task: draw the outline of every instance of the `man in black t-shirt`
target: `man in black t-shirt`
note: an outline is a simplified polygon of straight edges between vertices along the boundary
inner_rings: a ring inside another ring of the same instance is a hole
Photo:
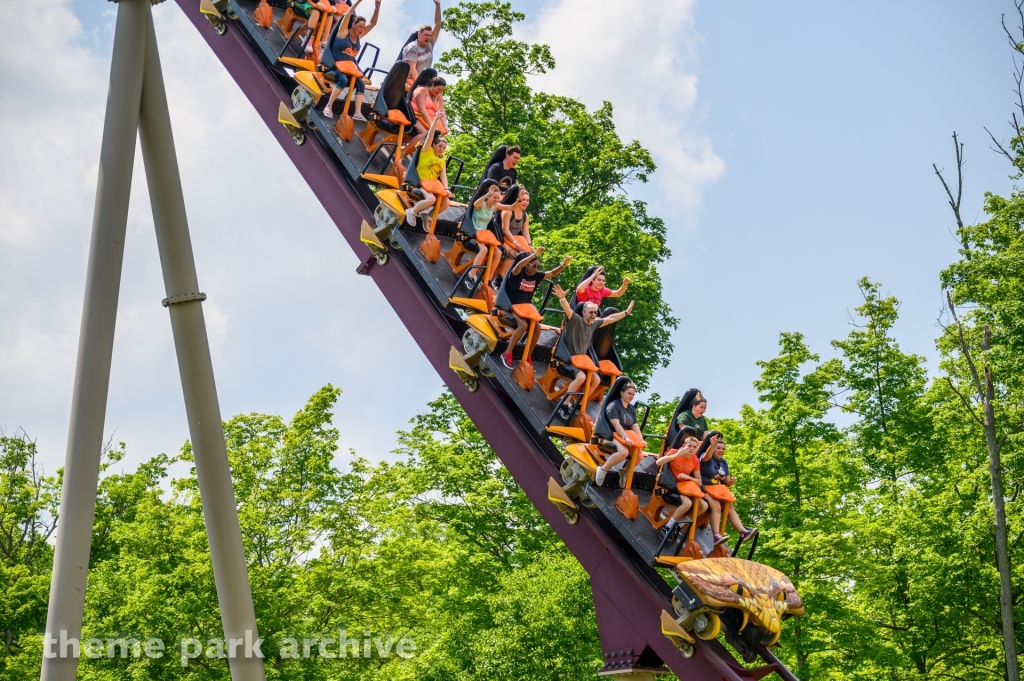
[[[505,152],[505,157],[502,161],[492,164],[487,168],[483,179],[492,179],[496,181],[502,192],[506,191],[513,185],[517,183],[517,174],[516,167],[521,157],[521,149],[517,146],[509,146]]]
[[[567,294],[560,286],[556,285],[551,289],[559,301],[567,320],[561,332],[564,336],[565,344],[570,355],[588,355],[594,333],[598,328],[615,323],[631,314],[634,302],[630,302],[626,310],[604,317],[598,317],[598,306],[593,302],[584,303],[581,316],[575,314],[566,299]],[[574,376],[567,388],[568,393],[578,392],[586,379],[586,373],[570,364],[562,369],[568,372],[574,372]],[[560,416],[567,420],[571,414],[572,406],[568,398],[560,410]]]
[[[519,305],[530,304],[539,283],[545,280],[559,275],[571,261],[571,256],[567,256],[561,265],[546,272],[539,271],[539,257],[545,249],[541,247],[531,254],[527,254],[509,271],[507,281],[504,285],[506,293],[513,308],[513,314],[517,325],[510,338],[507,351],[502,355],[504,365],[511,369],[514,362],[512,351],[523,337],[529,327],[529,321],[522,316],[516,313],[515,307]],[[528,356],[524,358],[532,367],[532,359]]]

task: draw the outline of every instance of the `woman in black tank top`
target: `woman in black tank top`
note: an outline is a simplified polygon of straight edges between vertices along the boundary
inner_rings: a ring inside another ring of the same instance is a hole
[[[507,247],[506,251],[515,251],[509,254],[511,258],[521,252],[533,250],[529,232],[529,218],[526,211],[530,201],[529,193],[523,187],[519,193],[519,198],[514,209],[510,211],[505,211],[501,215],[503,237]]]

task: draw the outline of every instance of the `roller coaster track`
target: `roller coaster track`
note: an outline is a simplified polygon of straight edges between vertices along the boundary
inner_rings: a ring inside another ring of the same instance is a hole
[[[749,681],[774,672],[787,681],[797,680],[764,646],[757,650],[767,665],[746,670],[719,641],[698,641],[695,656],[686,659],[661,631],[661,611],[672,612],[670,587],[616,532],[602,515],[583,508],[579,524],[569,525],[547,496],[547,480],[557,476],[562,456],[550,440],[536,433],[506,395],[484,380],[477,393],[470,393],[448,364],[451,346],[462,347],[459,319],[438,305],[419,282],[412,266],[403,257],[393,257],[387,266],[373,266],[370,250],[359,240],[362,221],[373,223],[373,209],[378,203],[370,188],[353,180],[330,148],[314,134],[304,146],[297,146],[277,118],[280,102],[290,102],[290,91],[264,61],[236,22],[230,22],[226,35],[218,35],[200,11],[200,0],[175,0],[255,108],[363,264],[360,271],[371,277],[437,372],[525,493],[589,574],[605,664],[601,675],[637,674],[660,668],[662,662],[683,681]]]

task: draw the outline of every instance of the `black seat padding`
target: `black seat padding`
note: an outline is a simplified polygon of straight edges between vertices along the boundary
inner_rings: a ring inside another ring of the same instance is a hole
[[[419,146],[414,153],[409,166],[406,170],[404,177],[404,182],[415,188],[421,187],[421,180],[417,170],[417,166],[420,159],[420,153],[423,146]]]
[[[571,365],[572,356],[567,346],[564,333],[567,319],[563,321],[562,329],[559,334],[559,338],[554,351],[553,356],[557,361]],[[582,312],[583,304],[578,304],[573,310],[573,314],[582,318]]]
[[[678,403],[670,421],[666,435],[665,444],[665,451],[679,446],[675,444],[679,436],[678,416],[683,412],[692,408],[694,399],[699,392],[698,388],[692,388],[686,391]]]
[[[606,394],[601,406],[593,432],[593,439],[602,440],[612,440],[614,431],[607,417],[606,408],[611,404],[613,400],[619,399],[624,386],[632,382],[630,378],[626,376],[620,376],[613,384]]]
[[[590,277],[599,266],[597,265],[591,265],[584,273],[573,289],[570,303],[574,308],[579,301],[577,298],[577,291],[579,287],[586,279]]]
[[[390,110],[394,109],[400,111],[410,122],[414,121],[414,114],[406,98],[405,86],[408,79],[410,67],[406,61],[399,61],[391,68],[380,87],[378,95],[370,112],[380,118],[377,126],[390,132],[398,132],[398,126],[387,120]]]
[[[507,275],[503,277],[495,299],[495,308],[500,311],[510,313],[512,312],[512,306],[506,290],[506,285],[511,276],[512,270],[524,259],[533,254],[527,253],[520,253],[514,260]]]
[[[504,243],[504,235],[501,223],[502,211],[495,211],[488,226],[500,243]],[[501,200],[501,204],[508,205],[513,204],[519,200],[520,186],[517,184],[509,188],[505,193]]]

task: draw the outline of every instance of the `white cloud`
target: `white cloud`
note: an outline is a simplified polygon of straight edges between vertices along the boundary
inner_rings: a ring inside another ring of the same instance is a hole
[[[173,2],[153,9],[201,288],[210,296],[204,306],[223,414],[259,411],[291,415],[311,393],[328,381],[344,390],[335,414],[343,453],[351,447],[374,459],[386,454],[394,442],[393,433],[438,392],[441,383],[370,279],[355,274],[356,259],[312,193],[221,64]],[[0,70],[7,75],[0,97],[0,335],[0,425],[11,431],[21,425],[38,441],[48,471],[63,463],[76,355],[109,65],[112,14],[91,6],[80,6],[98,26],[85,33],[70,0],[17,4],[19,21],[0,24]],[[175,451],[188,436],[167,312],[159,305],[164,293],[141,157],[136,157],[106,427],[129,444],[131,464],[161,451]],[[25,67],[25,54],[61,55],[61,69],[45,102],[31,95],[39,88],[38,74]],[[394,13],[382,15],[381,36],[398,35],[401,22],[420,23],[399,13],[400,2],[387,3]],[[393,48],[382,49],[382,65],[391,62],[401,40],[396,36]]]
[[[638,139],[653,155],[659,168],[652,183],[662,196],[661,209],[689,211],[699,205],[701,188],[723,175],[725,164],[715,153],[710,139],[695,130],[701,118],[697,103],[696,49],[701,40],[694,27],[695,0],[667,0],[657,3],[631,6],[605,0],[551,0],[524,32],[527,39],[550,45],[557,64],[553,71],[535,78],[534,84],[540,89],[581,99],[592,108],[606,100],[613,103],[618,132],[625,140]]]

